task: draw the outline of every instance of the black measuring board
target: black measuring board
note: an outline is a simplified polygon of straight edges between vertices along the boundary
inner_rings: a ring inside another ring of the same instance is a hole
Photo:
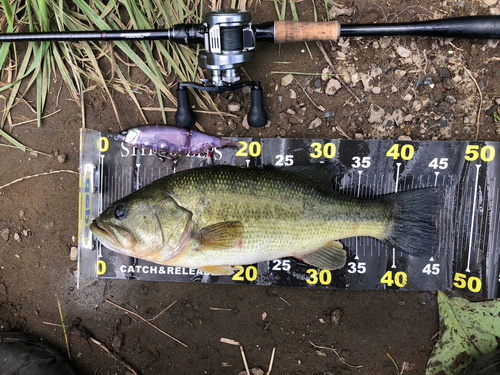
[[[237,266],[233,276],[211,276],[195,269],[159,265],[113,252],[93,240],[98,278],[219,283],[237,283],[263,285],[347,289],[443,290],[457,288],[479,296],[498,299],[500,276],[500,228],[499,187],[500,167],[500,142],[446,142],[254,138],[231,138],[242,143],[242,148],[228,147],[213,150],[211,155],[183,156],[162,161],[149,150],[140,150],[129,147],[114,139],[112,134],[101,134],[99,164],[94,182],[99,198],[96,202],[98,214],[116,200],[163,176],[186,169],[221,164],[251,167],[264,165],[280,168],[293,165],[300,166],[321,163],[337,163],[344,170],[340,175],[332,176],[332,190],[349,196],[369,198],[391,193],[434,186],[445,186],[445,204],[438,221],[440,241],[438,249],[431,259],[416,258],[392,249],[373,238],[359,237],[341,240],[347,252],[347,263],[342,269],[331,271],[318,269],[293,258],[284,258],[252,265]]]

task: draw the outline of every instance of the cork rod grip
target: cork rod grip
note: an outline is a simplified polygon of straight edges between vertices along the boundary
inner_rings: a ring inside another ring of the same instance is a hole
[[[338,21],[320,22],[307,22],[285,21],[275,21],[274,26],[274,42],[279,43],[296,42],[318,40],[337,40],[339,35],[339,25]]]

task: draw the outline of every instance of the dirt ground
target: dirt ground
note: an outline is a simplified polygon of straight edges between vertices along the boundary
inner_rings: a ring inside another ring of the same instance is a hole
[[[276,347],[272,374],[423,374],[438,331],[436,295],[432,292],[356,291],[195,284],[100,280],[80,290],[76,288],[76,262],[70,260],[70,248],[76,246],[78,218],[78,177],[76,173],[64,172],[36,177],[0,189],[0,327],[0,331],[13,330],[34,334],[67,355],[58,307],[59,298],[65,324],[70,327],[69,347],[74,368],[79,375],[127,373],[123,365],[85,337],[84,331],[115,352],[141,374],[237,374],[245,369],[238,347],[219,342],[222,337],[240,341],[249,365],[267,371],[272,351]],[[249,104],[249,97],[239,92],[214,97],[224,112],[231,101],[241,103],[241,109],[231,121],[213,115],[197,116],[204,131],[217,135],[236,136],[381,139],[444,140],[500,140],[499,129],[494,119],[500,96],[497,84],[500,71],[497,41],[399,37],[385,38],[350,38],[322,44],[336,68],[347,81],[360,103],[343,87],[332,95],[325,94],[329,80],[322,81],[321,72],[329,66],[315,43],[309,43],[312,59],[302,43],[282,45],[259,43],[252,62],[244,66],[251,79],[261,81],[271,125],[265,128],[243,128],[242,121]],[[22,143],[45,154],[35,154],[1,146],[0,187],[22,177],[58,170],[78,171],[81,112],[77,104],[69,99],[61,78],[55,78],[45,114],[59,112],[44,120],[39,130],[34,123],[4,129]],[[495,0],[457,2],[407,1],[369,2],[353,0],[340,4],[354,13],[338,17],[341,23],[402,22],[441,17],[500,13]],[[97,89],[84,94],[87,128],[105,132],[120,131],[110,104]],[[123,127],[128,128],[142,123],[139,113],[127,96],[114,92]],[[187,345],[182,346],[135,317],[107,302],[106,297],[120,302],[146,319],[153,318],[174,302],[173,306],[154,320],[154,324]],[[256,23],[277,19],[273,2],[264,1],[249,8]],[[11,111],[14,124],[37,116],[22,102]],[[296,4],[301,21],[313,21],[313,2],[305,0]],[[312,75],[295,75],[299,81],[284,85],[282,79],[285,75],[273,71],[308,72]],[[160,112],[147,111],[148,123],[161,123]],[[142,106],[155,106],[154,98],[138,95]],[[325,18],[324,1],[316,1],[319,19]],[[331,315],[340,309],[339,326],[331,325]],[[32,91],[24,98],[34,106],[36,93]],[[174,124],[174,114],[170,111],[167,121]],[[317,117],[322,121],[316,128],[311,124]],[[57,154],[68,155],[62,164]],[[336,349],[321,349],[313,345]]]

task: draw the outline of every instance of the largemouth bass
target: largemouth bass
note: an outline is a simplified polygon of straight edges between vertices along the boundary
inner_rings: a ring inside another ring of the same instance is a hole
[[[315,178],[317,170],[302,168],[298,173],[281,169],[246,168],[227,166],[216,166],[188,170],[164,177],[110,205],[91,225],[90,229],[105,246],[112,250],[131,256],[166,265],[198,268],[210,274],[227,275],[234,273],[231,266],[249,264],[291,256],[322,269],[338,269],[345,265],[346,253],[338,239],[356,236],[370,236],[389,244],[397,249],[417,257],[430,258],[437,245],[437,232],[434,222],[442,204],[443,188],[418,189],[372,199],[350,197],[331,192],[329,183],[322,183]]]

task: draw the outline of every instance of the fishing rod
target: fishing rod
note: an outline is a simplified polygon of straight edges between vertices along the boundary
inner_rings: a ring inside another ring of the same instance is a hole
[[[272,21],[253,25],[251,18],[251,13],[243,10],[221,9],[209,12],[205,15],[204,22],[200,24],[179,24],[165,30],[142,30],[122,31],[116,30],[77,32],[55,32],[0,34],[0,42],[71,41],[126,40],[167,40],[182,44],[204,44],[204,51],[199,54],[199,66],[210,72],[212,78],[200,80],[202,82],[179,82],[177,90],[178,108],[175,115],[176,125],[183,127],[192,127],[195,122],[195,116],[189,101],[188,87],[219,93],[251,87],[251,104],[247,119],[250,126],[261,127],[267,124],[267,115],[263,105],[263,93],[259,81],[240,82],[241,77],[238,70],[244,63],[250,61],[257,41],[283,43],[319,40],[336,40],[340,37],[392,36],[402,35],[484,39],[500,39],[500,16],[474,16],[406,23],[384,24],[340,24],[336,21],[321,22]]]

